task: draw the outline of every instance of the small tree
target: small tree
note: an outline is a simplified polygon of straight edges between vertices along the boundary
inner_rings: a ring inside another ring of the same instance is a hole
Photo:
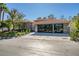
[[[71,31],[70,29],[71,33],[70,31],[71,40],[78,41],[79,39],[78,40],[79,36],[79,15],[75,16],[72,18],[72,20],[70,25],[71,27]]]
[[[53,18],[51,19],[55,18],[53,14],[51,14],[47,17],[49,18]]]
[[[20,25],[22,24],[19,22],[22,22],[25,16],[24,14],[19,12],[18,10],[14,9],[9,12],[10,18],[12,21],[13,26],[13,30],[19,27],[19,30],[21,28]]]
[[[36,18],[39,19],[43,19],[40,17]]]
[[[61,19],[65,19],[64,14],[63,16],[62,14]]]
[[[18,12],[17,19],[17,24],[19,28],[20,29],[21,29],[21,25],[23,24],[20,23],[24,22],[24,17],[26,16],[22,13]]]
[[[15,9],[12,9],[9,13],[11,21],[12,19],[13,29],[11,30],[14,30],[14,24],[15,26],[14,21],[15,19],[16,21],[17,16],[17,12],[19,12]]]
[[[6,20],[5,22],[6,26],[8,29],[8,31],[12,30],[13,28],[12,20]]]

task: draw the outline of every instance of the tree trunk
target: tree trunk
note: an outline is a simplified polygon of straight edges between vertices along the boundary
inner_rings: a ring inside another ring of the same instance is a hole
[[[0,13],[0,21],[1,19],[1,11]]]
[[[2,17],[2,24],[4,20],[4,12],[3,10]],[[2,33],[3,31],[3,26],[2,28]]]
[[[8,28],[8,31],[10,31],[10,28]]]
[[[2,8],[0,8],[0,20],[1,20]]]
[[[1,21],[1,11],[0,13],[0,21]],[[1,22],[0,22],[0,26],[1,26]]]
[[[21,27],[19,23],[19,31]]]

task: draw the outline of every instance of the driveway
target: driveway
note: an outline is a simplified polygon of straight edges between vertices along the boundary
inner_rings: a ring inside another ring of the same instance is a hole
[[[33,38],[34,39],[30,38],[30,35],[34,36],[32,34],[34,33],[30,33],[30,34],[20,37],[6,40],[5,39],[0,41],[0,55],[3,56],[64,56],[62,55],[66,56],[70,56],[74,55],[75,56],[79,56],[79,43],[74,42],[69,40],[56,39],[47,40],[46,38],[46,40],[44,39],[45,40],[41,39],[38,40],[38,37],[37,40]],[[64,37],[66,36],[62,36],[60,37]],[[35,35],[34,37],[36,37]],[[67,39],[67,37],[65,38]]]
[[[28,36],[23,36],[23,39],[25,37],[26,39],[26,37],[31,39],[35,39],[48,40],[70,40],[70,38],[68,34],[66,33],[39,33],[33,32],[27,35]]]

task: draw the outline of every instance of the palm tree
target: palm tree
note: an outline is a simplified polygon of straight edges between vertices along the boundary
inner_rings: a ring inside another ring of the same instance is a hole
[[[6,5],[7,4],[1,3],[0,4],[0,21],[1,19],[3,24],[4,17],[4,13],[8,13],[9,11],[9,10]],[[3,28],[2,26],[2,30],[3,32]]]
[[[0,21],[1,19],[2,8],[0,6]]]
[[[18,10],[14,9],[9,12],[10,18],[12,20],[13,28],[14,31],[15,27],[14,29],[15,25],[14,27],[15,23],[14,22],[18,23],[19,27],[20,30],[21,25],[20,27],[21,23],[19,22],[22,22],[25,16],[24,14],[19,12]]]
[[[18,16],[17,19],[19,26],[19,30],[21,27],[20,21],[21,22],[25,21],[24,20],[25,15],[22,13],[18,12]]]
[[[17,15],[18,11],[15,9],[11,10],[9,13],[11,21],[12,19],[13,29],[11,30],[14,30],[14,20],[16,20],[18,13]]]

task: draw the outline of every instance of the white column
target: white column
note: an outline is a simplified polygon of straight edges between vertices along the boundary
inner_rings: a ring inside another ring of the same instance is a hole
[[[35,27],[35,32],[38,32],[38,28],[36,24]]]
[[[54,34],[54,24],[52,24],[52,30]]]

